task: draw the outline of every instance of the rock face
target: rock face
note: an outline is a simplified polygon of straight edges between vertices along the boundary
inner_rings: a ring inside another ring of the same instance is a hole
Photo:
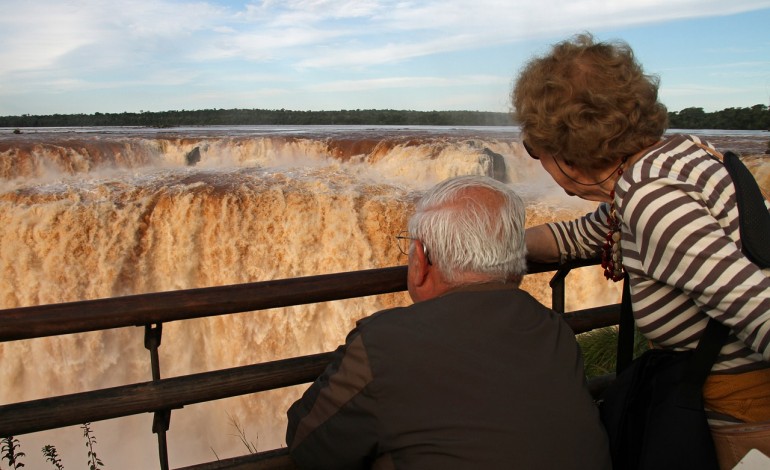
[[[194,166],[201,160],[200,147],[195,147],[194,149],[187,154],[185,158],[187,166]]]
[[[483,153],[492,159],[492,174],[488,175],[492,177],[497,180],[505,183],[510,182],[507,172],[506,164],[504,156],[489,149],[485,147],[483,150]]]

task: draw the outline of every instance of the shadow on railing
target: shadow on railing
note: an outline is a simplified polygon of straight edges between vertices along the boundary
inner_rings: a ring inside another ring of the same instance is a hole
[[[161,378],[158,352],[163,323],[212,316],[406,291],[406,266],[252,283],[10,309],[0,311],[0,342],[134,326],[145,326],[145,347],[149,350],[153,381],[145,382],[0,406],[0,438],[150,412],[154,414],[152,430],[158,437],[160,469],[169,469],[166,439],[171,411],[188,405],[312,382],[321,373],[330,359],[330,352],[165,379]],[[555,265],[529,264],[530,274],[557,271],[550,282],[553,309],[561,313],[576,334],[619,323],[619,304],[564,313],[565,278],[571,269],[597,264],[597,259],[583,262]],[[285,448],[187,467],[188,470],[294,468]],[[592,393],[598,393],[608,382],[603,378],[591,382]]]

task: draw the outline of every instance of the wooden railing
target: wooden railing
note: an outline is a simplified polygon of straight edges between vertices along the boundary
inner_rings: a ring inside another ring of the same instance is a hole
[[[153,381],[4,405],[0,406],[0,438],[150,412],[154,414],[152,431],[157,434],[160,466],[164,470],[169,469],[166,438],[171,411],[188,405],[312,382],[330,361],[330,352],[165,379],[161,378],[158,351],[164,323],[189,319],[406,291],[406,266],[252,283],[10,309],[0,311],[0,341],[11,341],[132,326],[145,326],[145,346],[149,351]],[[565,278],[571,269],[596,264],[596,259],[584,262],[559,265],[529,264],[530,274],[557,271],[550,283],[552,291],[552,308],[561,313],[576,334],[619,323],[619,308],[617,304],[564,313]],[[187,470],[295,468],[284,448],[193,466]],[[603,387],[605,380],[596,380],[591,385],[596,392]]]

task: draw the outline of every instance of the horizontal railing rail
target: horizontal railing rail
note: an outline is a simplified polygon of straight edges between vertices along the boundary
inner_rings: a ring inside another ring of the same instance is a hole
[[[0,311],[0,341],[7,341],[160,323],[320,302],[403,291],[406,287],[406,266],[387,268],[213,287],[144,294],[10,309]]]
[[[277,280],[108,298],[0,310],[0,342],[152,324],[306,304],[406,291],[406,266],[393,267]],[[530,263],[528,273],[533,274],[554,271],[561,269],[567,270],[597,264],[596,259],[559,265]]]
[[[178,409],[187,405],[291,386],[312,381],[322,372],[331,359],[331,352],[318,354],[176,377],[29,401],[15,404],[0,406],[0,436],[18,435],[102,420],[170,409]]]
[[[152,431],[158,434],[162,469],[168,468],[165,439],[170,411],[188,405],[311,382],[321,373],[330,360],[330,352],[164,379],[160,378],[157,353],[161,323],[204,317],[398,292],[406,289],[406,266],[234,285],[11,309],[0,311],[0,342],[132,326],[146,326],[145,344],[152,355],[152,381],[4,405],[0,406],[0,436],[12,436],[84,423],[145,413],[156,413]],[[576,334],[598,328],[618,324],[619,305],[608,305],[565,313],[564,318]],[[277,450],[191,467],[202,470],[218,468],[293,468],[284,450]],[[551,281],[553,309],[564,313],[564,278],[571,269],[596,264],[596,259],[582,262],[559,265],[530,264],[529,273],[557,272]]]
[[[282,448],[263,452],[211,462],[180,468],[176,470],[297,470],[298,468],[294,463],[290,456],[287,448]]]

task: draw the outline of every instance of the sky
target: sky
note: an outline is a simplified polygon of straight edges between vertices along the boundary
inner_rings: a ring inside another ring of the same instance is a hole
[[[770,103],[770,0],[266,0],[238,1],[216,0],[36,0],[32,1],[0,0],[0,115],[101,113],[212,109],[267,109],[320,110],[365,109],[510,111],[509,94],[518,71],[532,57],[546,53],[553,44],[585,31],[601,40],[623,40],[631,46],[646,72],[660,77],[660,98],[671,112],[698,106],[708,112]]]

